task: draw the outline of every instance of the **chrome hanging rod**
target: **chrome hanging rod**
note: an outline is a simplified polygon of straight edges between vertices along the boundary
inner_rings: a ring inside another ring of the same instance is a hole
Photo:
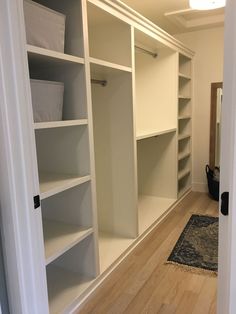
[[[135,48],[145,53],[150,55],[154,58],[157,58],[158,54],[159,53],[155,53],[145,49],[136,45],[135,44]]]
[[[96,84],[103,85],[101,86],[106,86],[107,85],[107,81],[105,80],[91,79],[91,83]]]

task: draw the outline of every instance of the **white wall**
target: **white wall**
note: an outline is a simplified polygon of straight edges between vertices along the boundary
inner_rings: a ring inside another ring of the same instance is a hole
[[[193,189],[197,191],[206,191],[207,189],[205,171],[205,166],[209,161],[210,114],[210,90],[212,82],[219,82],[223,80],[223,46],[224,28],[222,27],[210,29],[175,35],[174,36],[196,52],[194,63],[194,83],[193,90],[194,94],[193,115]]]

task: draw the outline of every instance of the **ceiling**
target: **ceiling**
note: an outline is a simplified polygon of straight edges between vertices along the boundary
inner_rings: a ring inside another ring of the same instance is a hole
[[[121,0],[135,10],[143,15],[166,31],[171,34],[175,34],[214,27],[223,26],[224,22],[224,9],[211,10],[207,11],[201,11],[191,10],[188,4],[188,0],[125,0]]]

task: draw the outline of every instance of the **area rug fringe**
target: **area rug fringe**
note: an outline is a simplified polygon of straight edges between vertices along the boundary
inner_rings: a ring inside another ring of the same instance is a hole
[[[194,274],[203,275],[207,275],[211,277],[217,277],[217,271],[213,271],[200,268],[188,266],[188,265],[179,264],[179,263],[171,261],[166,261],[165,264],[167,265],[171,265],[173,266],[177,269],[179,269],[186,272],[190,272]]]

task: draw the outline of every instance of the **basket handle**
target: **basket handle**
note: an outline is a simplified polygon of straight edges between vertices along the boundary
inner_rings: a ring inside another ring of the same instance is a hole
[[[210,171],[210,169],[209,165],[206,165],[205,170],[207,175]]]

